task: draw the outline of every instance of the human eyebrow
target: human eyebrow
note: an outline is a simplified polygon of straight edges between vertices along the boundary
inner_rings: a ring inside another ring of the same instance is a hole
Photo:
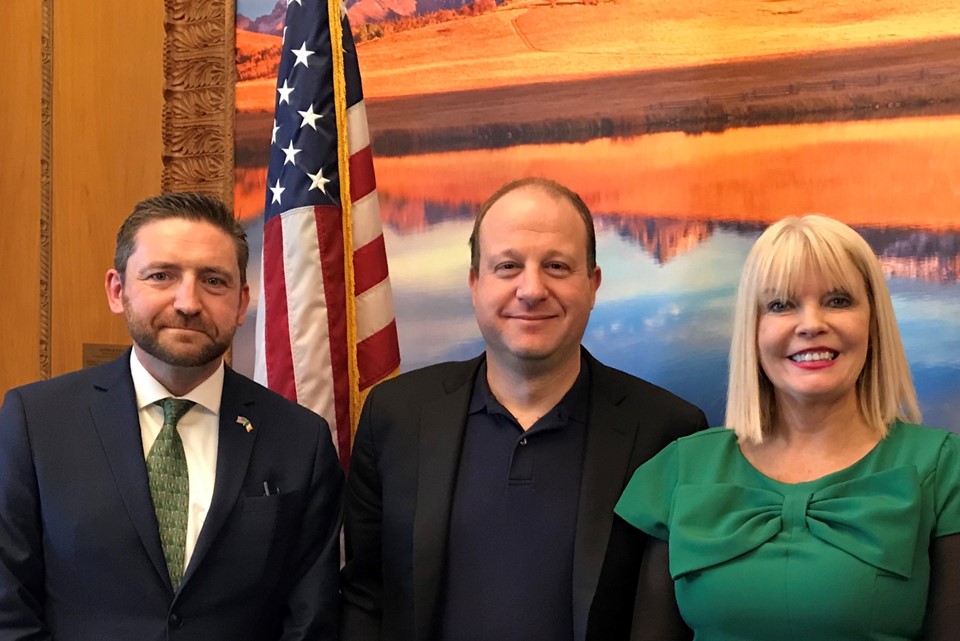
[[[181,271],[180,267],[171,263],[152,263],[143,267],[136,272],[136,277],[143,280],[152,279],[157,276],[162,274],[169,275],[178,275]]]
[[[181,266],[175,263],[167,262],[152,262],[142,267],[139,273],[148,273],[154,271],[181,271]]]

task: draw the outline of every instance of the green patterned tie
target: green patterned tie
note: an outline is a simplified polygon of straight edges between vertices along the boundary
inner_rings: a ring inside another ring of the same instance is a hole
[[[158,522],[161,541],[173,590],[178,588],[184,568],[189,493],[188,470],[182,442],[176,428],[180,419],[196,403],[188,400],[169,397],[155,403],[164,409],[164,423],[146,459],[150,490]]]

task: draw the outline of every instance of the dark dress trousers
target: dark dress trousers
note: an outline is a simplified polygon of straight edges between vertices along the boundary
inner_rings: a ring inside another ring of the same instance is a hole
[[[448,528],[468,407],[482,356],[469,361],[444,363],[411,372],[376,386],[365,401],[355,442],[345,497],[346,564],[342,571],[341,640],[346,641],[432,641],[436,636],[448,547]],[[613,508],[635,469],[676,438],[707,426],[701,410],[659,387],[601,364],[583,351],[590,373],[589,413],[575,537],[572,597],[575,641],[614,641],[630,638],[645,535],[614,516]]]
[[[148,484],[128,354],[113,362],[9,391],[0,413],[0,641],[18,639],[70,641],[249,640],[335,639],[337,626],[340,504],[342,476],[325,420],[227,368],[222,395],[215,485],[212,502],[179,589],[173,593],[166,568]],[[248,418],[252,430],[248,430],[237,417]]]

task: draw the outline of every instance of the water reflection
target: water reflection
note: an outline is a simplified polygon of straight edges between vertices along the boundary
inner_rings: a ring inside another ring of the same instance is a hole
[[[404,204],[402,220],[385,219],[403,229],[405,225],[418,224],[417,205],[477,205],[502,184],[521,175],[549,175],[579,192],[595,213],[705,221],[725,220],[765,224],[787,215],[820,211],[857,226],[903,226],[936,230],[960,228],[960,117],[947,117],[772,126],[729,130],[719,134],[690,135],[673,132],[622,139],[598,139],[586,143],[520,146],[504,149],[438,153],[376,160],[378,187],[383,198]]]

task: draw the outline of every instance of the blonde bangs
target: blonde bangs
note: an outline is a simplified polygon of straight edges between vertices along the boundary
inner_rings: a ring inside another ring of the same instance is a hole
[[[853,257],[836,236],[822,234],[820,230],[805,224],[809,216],[804,219],[793,218],[782,221],[784,225],[769,240],[768,246],[756,254],[752,275],[756,296],[756,304],[761,307],[772,298],[791,298],[795,296],[805,280],[811,277],[825,282],[832,289],[849,292],[854,290],[858,284],[870,289]],[[861,277],[860,284],[854,281]]]

